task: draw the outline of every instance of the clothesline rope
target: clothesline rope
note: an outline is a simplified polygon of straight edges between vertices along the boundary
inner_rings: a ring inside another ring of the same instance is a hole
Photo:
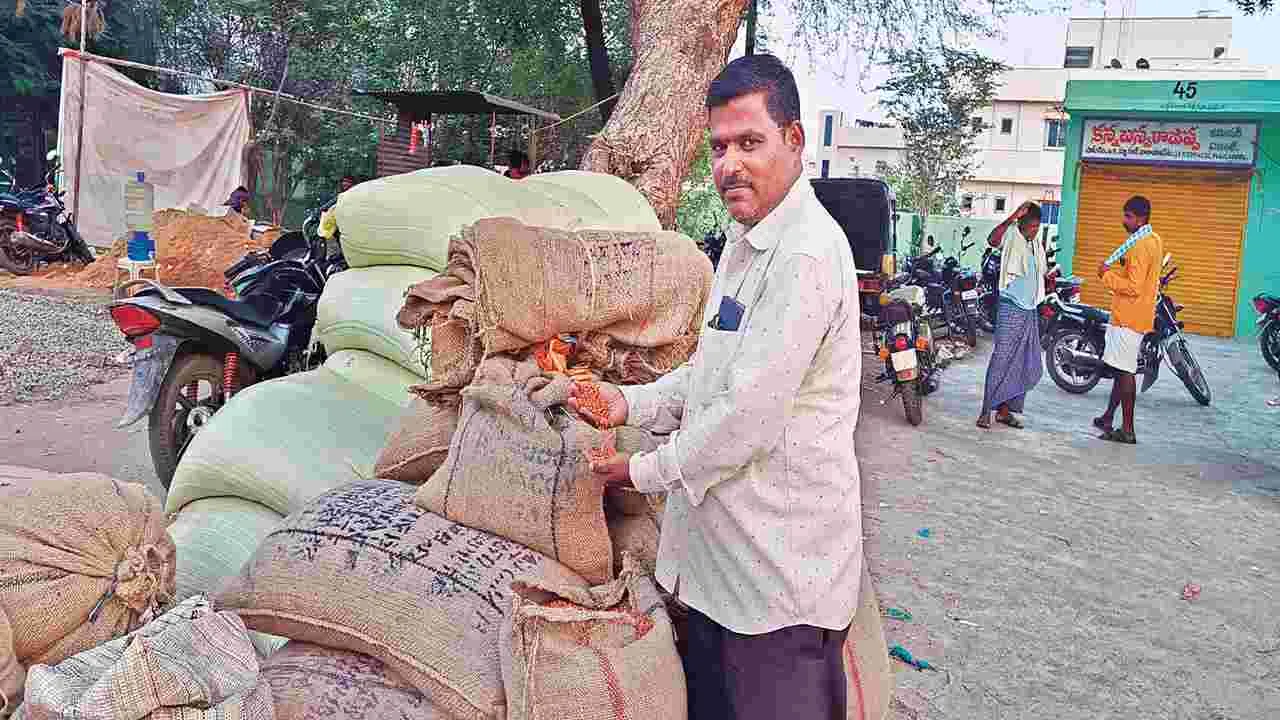
[[[310,102],[283,92],[226,80],[209,78],[198,74],[136,62],[96,55],[71,49],[62,49],[62,55],[76,57],[86,61],[145,70],[196,79],[220,85],[237,88],[278,98],[284,101],[318,110],[394,125],[397,120],[329,107]]]

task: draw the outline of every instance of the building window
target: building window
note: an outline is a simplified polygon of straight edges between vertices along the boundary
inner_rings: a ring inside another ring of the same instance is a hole
[[[1003,118],[1001,121],[1001,134],[1007,135],[1012,134],[1013,128],[1013,118]]]
[[[877,161],[875,165],[875,171],[877,176],[882,178],[889,174],[889,166],[887,162],[883,161]]]
[[[1063,148],[1066,144],[1066,135],[1067,121],[1063,120],[1046,120],[1046,148]]]
[[[1002,197],[996,197],[994,201],[994,211],[998,213],[1006,211],[1006,198]]]
[[[1088,68],[1092,67],[1093,61],[1093,47],[1078,46],[1076,47],[1067,47],[1064,62],[1064,68]]]
[[[821,178],[828,178],[830,169],[830,161],[825,159],[821,163]]]
[[[831,147],[833,142],[834,119],[834,115],[826,115],[824,119],[824,126],[823,147]]]
[[[961,209],[965,211],[972,211],[974,204],[974,196],[970,194],[964,194],[961,199]]]
[[[1049,225],[1055,225],[1059,223],[1060,212],[1061,206],[1059,201],[1046,201],[1040,203],[1042,214],[1042,224]]]

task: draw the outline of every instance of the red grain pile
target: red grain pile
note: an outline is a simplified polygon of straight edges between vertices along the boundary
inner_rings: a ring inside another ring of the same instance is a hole
[[[172,286],[204,287],[222,291],[224,284],[223,271],[250,250],[267,248],[282,232],[276,228],[255,239],[250,238],[251,224],[243,217],[233,213],[218,217],[196,214],[181,210],[168,209],[155,212],[153,217],[157,259],[160,264],[160,279],[164,284]],[[116,241],[110,252],[67,280],[79,287],[110,288],[115,280],[117,259],[125,255],[126,242],[123,238]]]

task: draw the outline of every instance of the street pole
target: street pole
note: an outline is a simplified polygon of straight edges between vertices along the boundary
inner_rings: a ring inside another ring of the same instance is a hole
[[[73,201],[72,216],[75,222],[79,224],[80,218],[78,212],[81,197],[81,177],[84,131],[86,79],[86,67],[87,61],[85,57],[87,33],[87,6],[92,0],[81,0],[80,20],[79,69],[79,94],[75,174],[73,182]]]

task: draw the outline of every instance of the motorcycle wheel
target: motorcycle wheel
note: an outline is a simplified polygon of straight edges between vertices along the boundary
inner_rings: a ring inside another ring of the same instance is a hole
[[[191,439],[222,404],[223,362],[216,356],[199,353],[190,353],[177,356],[163,383],[149,417],[149,445],[154,468],[163,487],[168,491],[178,463]],[[194,401],[189,398],[190,393],[195,395]]]
[[[919,386],[919,379],[901,385],[901,393],[906,419],[912,426],[919,426],[923,420],[923,402]]]
[[[1064,357],[1070,349],[1082,352],[1088,351],[1101,356],[1102,352],[1101,348],[1094,347],[1094,342],[1078,329],[1068,328],[1057,332],[1050,341],[1045,352],[1045,363],[1051,377],[1058,386],[1065,391],[1074,394],[1085,394],[1094,388],[1101,380],[1102,372],[1100,367],[1093,368],[1090,372],[1068,370]]]
[[[976,350],[978,346],[977,333],[976,318],[972,316],[966,316],[963,322],[965,329],[967,343],[971,348]]]
[[[1272,320],[1265,325],[1259,335],[1259,343],[1263,357],[1273,370],[1280,373],[1280,320]]]
[[[1203,406],[1208,406],[1211,402],[1211,390],[1198,363],[1191,354],[1184,338],[1178,336],[1170,345],[1168,352],[1170,363],[1188,391],[1197,402]]]
[[[10,218],[0,220],[0,269],[6,270],[16,275],[29,275],[35,268],[35,259],[34,254],[27,250],[15,248],[9,245],[9,237],[16,229],[16,225]]]
[[[994,295],[990,293],[984,293],[979,299],[979,311],[977,319],[977,324],[980,329],[989,334],[994,334],[996,312]]]

